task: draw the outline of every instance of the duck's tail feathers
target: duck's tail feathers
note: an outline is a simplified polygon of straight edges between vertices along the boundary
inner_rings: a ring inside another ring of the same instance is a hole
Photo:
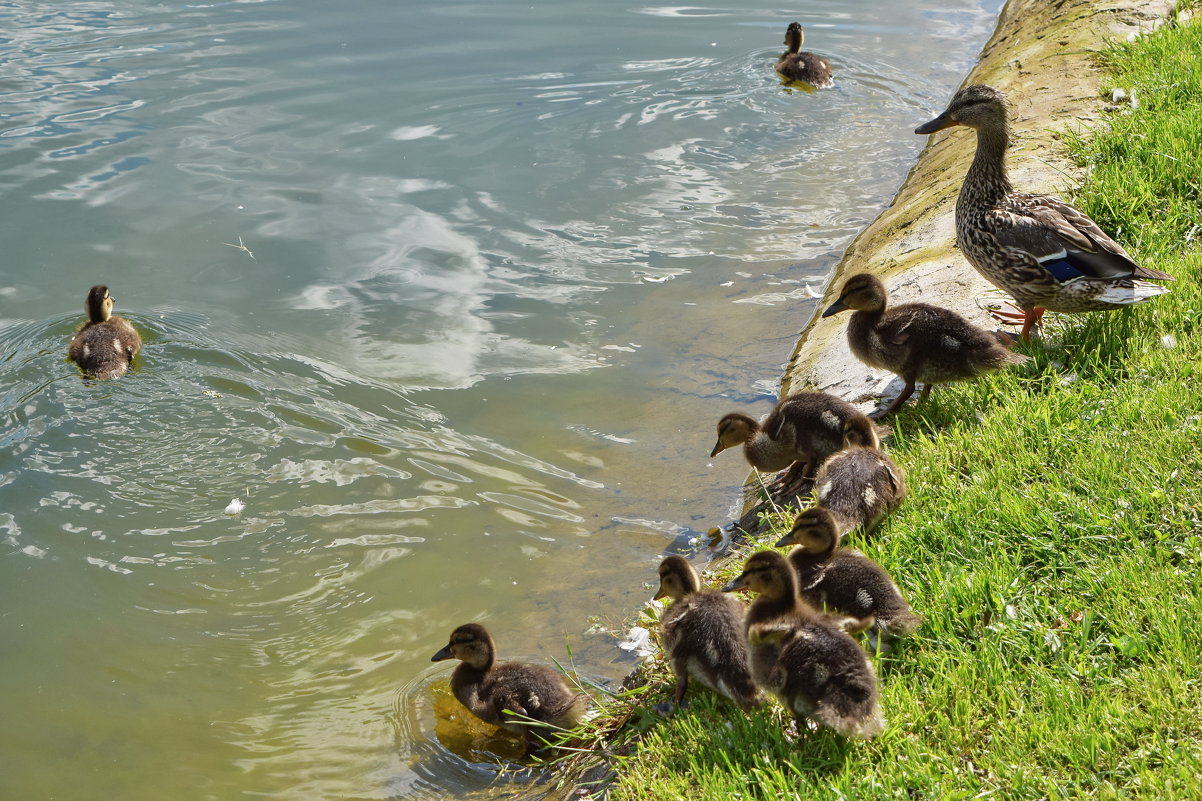
[[[1004,349],[1004,353],[998,352],[997,365],[1014,364],[1022,364],[1029,360],[1029,356],[1013,352],[1012,348],[1018,344],[1020,338],[1009,332],[999,330],[995,330],[990,332],[999,344]]]
[[[1169,288],[1160,284],[1156,284],[1138,280],[1133,280],[1110,286],[1097,295],[1097,300],[1114,305],[1132,305],[1142,303],[1155,297],[1169,292]]]
[[[1175,277],[1167,273],[1154,269],[1141,266],[1137,266],[1133,273],[1135,279],[1143,279],[1173,281]]]
[[[814,714],[821,722],[843,735],[849,737],[872,738],[883,730],[885,723],[879,704],[875,675],[870,662],[865,658],[865,674],[845,676],[828,687],[828,696],[819,702]]]

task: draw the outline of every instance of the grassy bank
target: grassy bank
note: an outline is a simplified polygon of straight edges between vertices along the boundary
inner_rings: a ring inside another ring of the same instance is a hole
[[[609,793],[611,799],[920,799],[1202,798],[1202,395],[1194,384],[1202,373],[1202,255],[1202,58],[1202,25],[1171,26],[1106,55],[1111,87],[1134,88],[1139,108],[1116,112],[1107,128],[1070,146],[1089,174],[1072,199],[1147,265],[1178,276],[1170,294],[1129,312],[1049,317],[1043,340],[1024,347],[1033,362],[974,383],[936,390],[925,406],[909,407],[895,418],[891,452],[908,471],[912,495],[869,541],[851,541],[887,567],[927,621],[917,635],[877,662],[888,729],[875,741],[851,743],[826,730],[786,739],[780,710],[766,708],[748,716],[700,691],[687,710],[650,728]]]

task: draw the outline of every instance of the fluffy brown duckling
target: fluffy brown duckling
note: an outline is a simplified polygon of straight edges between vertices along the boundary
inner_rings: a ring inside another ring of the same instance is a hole
[[[454,658],[461,660],[451,676],[451,687],[454,695],[472,714],[484,721],[522,736],[528,752],[537,751],[547,744],[541,735],[547,728],[530,722],[547,724],[558,729],[571,729],[579,724],[588,706],[588,695],[575,692],[560,672],[547,666],[515,662],[496,662],[494,640],[482,625],[471,623],[457,627],[452,633],[448,643],[432,657],[431,662]]]
[[[887,293],[881,281],[871,274],[863,273],[848,278],[837,301],[824,311],[824,318],[848,309],[855,310],[848,325],[848,339],[851,350],[863,363],[896,373],[906,382],[903,391],[878,417],[884,417],[896,411],[912,394],[918,381],[924,384],[920,400],[926,396],[933,384],[972,378],[990,370],[1027,361],[1028,357],[1010,351],[1001,336],[976,326],[951,310],[922,303],[910,303],[887,308]]]
[[[819,89],[833,87],[831,66],[827,60],[811,52],[800,50],[804,40],[804,32],[799,22],[791,22],[787,29],[784,43],[788,48],[775,65],[775,71],[784,78],[791,81],[801,81]]]
[[[790,533],[776,543],[777,547],[794,545],[787,558],[798,574],[801,598],[814,606],[861,618],[873,618],[873,624],[869,631],[870,639],[877,640],[876,635],[892,638],[908,636],[921,624],[923,618],[914,612],[886,570],[857,550],[839,547],[840,533],[835,517],[821,506],[802,511],[797,517]]]
[[[717,442],[711,452],[711,458],[727,448],[742,445],[745,459],[759,471],[772,472],[794,467],[781,481],[787,484],[799,475],[811,474],[830,455],[843,447],[843,425],[849,418],[861,414],[854,406],[833,395],[821,392],[804,391],[780,400],[762,424],[742,413],[728,413],[717,424]]]
[[[141,339],[137,331],[129,321],[121,317],[112,315],[113,297],[105,285],[95,285],[89,292],[85,305],[89,320],[76,331],[69,345],[68,355],[84,372],[101,380],[115,378],[124,374],[141,346]]]
[[[865,653],[847,633],[831,625],[800,597],[797,576],[789,562],[775,551],[761,551],[750,555],[741,574],[723,588],[725,592],[746,587],[759,595],[749,608],[744,622],[749,644],[752,677],[760,687],[774,694],[794,716],[800,730],[804,718],[812,718],[845,736],[872,737],[881,732],[885,723],[879,707],[876,675]]]
[[[821,466],[815,479],[814,492],[818,503],[834,516],[840,535],[858,527],[865,533],[874,529],[886,515],[898,507],[907,493],[904,472],[881,448],[875,424],[866,416],[856,415],[844,422],[844,448],[829,457]]]
[[[746,712],[761,703],[761,695],[751,678],[743,626],[744,607],[736,598],[702,586],[699,577],[689,562],[680,556],[672,555],[665,558],[659,566],[659,589],[654,598],[670,598],[673,602],[664,614],[660,624],[662,642],[677,682],[674,698],[676,705],[682,706],[690,677],[733,701]]]

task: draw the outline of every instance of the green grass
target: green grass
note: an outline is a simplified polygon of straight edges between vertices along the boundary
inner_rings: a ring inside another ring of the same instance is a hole
[[[1086,315],[1051,315],[1042,342],[1023,347],[1033,362],[973,383],[937,389],[924,407],[909,407],[894,419],[893,455],[908,471],[911,496],[868,542],[853,541],[890,570],[927,623],[892,653],[876,659],[888,729],[873,742],[849,742],[826,730],[786,738],[780,709],[764,708],[749,716],[705,692],[692,693],[690,708],[644,732],[610,790],[610,799],[969,799],[1202,799],[1202,381],[1202,255],[1202,25],[1173,26],[1106,54],[1112,85],[1135,90],[1139,109],[1114,113],[1110,126],[1070,145],[1089,173],[1072,200],[1125,243],[1141,263],[1177,275],[1172,292],[1134,310]]]

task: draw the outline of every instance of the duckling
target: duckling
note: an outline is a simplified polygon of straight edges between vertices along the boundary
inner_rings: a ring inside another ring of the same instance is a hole
[[[746,643],[743,633],[743,605],[733,597],[714,590],[702,588],[699,577],[688,561],[679,556],[672,555],[665,558],[659,566],[660,587],[654,599],[669,597],[674,601],[664,614],[660,624],[663,644],[677,682],[674,698],[676,705],[683,705],[690,675],[705,686],[725,696],[747,711],[761,703],[762,697],[751,678]]]
[[[753,679],[762,688],[774,694],[794,716],[800,731],[805,718],[812,718],[845,736],[871,737],[883,731],[884,721],[879,707],[876,675],[865,653],[848,634],[824,621],[799,595],[797,574],[785,557],[773,551],[760,551],[749,556],[741,574],[723,588],[725,592],[745,587],[759,594],[746,613],[745,623]]]
[[[775,65],[775,71],[784,78],[790,81],[801,81],[819,89],[833,87],[831,67],[828,61],[811,52],[800,50],[804,40],[804,32],[799,22],[791,22],[787,29],[784,43],[788,48]]]
[[[724,416],[717,425],[718,440],[709,456],[714,457],[725,449],[742,444],[745,458],[753,467],[766,472],[780,471],[793,465],[793,469],[781,479],[786,485],[798,476],[817,469],[820,463],[843,446],[843,426],[847,419],[860,413],[854,406],[833,395],[821,392],[804,391],[780,400],[762,424],[745,414],[731,413]]]
[[[844,448],[829,457],[820,467],[814,483],[817,502],[828,510],[837,522],[838,533],[845,533],[857,527],[866,533],[872,531],[886,515],[898,507],[907,493],[904,471],[880,448],[876,427],[868,417],[858,414],[844,422]]]
[[[123,375],[141,346],[141,339],[136,329],[127,319],[111,315],[114,299],[105,285],[95,285],[89,292],[85,306],[89,320],[76,331],[69,345],[69,358],[77,363],[84,372],[103,381]]]
[[[1011,352],[1004,343],[1004,337],[976,326],[951,310],[922,303],[910,303],[887,308],[887,293],[881,281],[871,274],[861,273],[848,278],[837,301],[823,312],[825,318],[848,309],[855,310],[848,325],[848,340],[852,352],[866,364],[897,373],[905,382],[905,387],[891,405],[876,417],[883,418],[897,410],[913,394],[917,381],[924,384],[919,400],[925,398],[933,384],[972,378],[989,370],[1026,362],[1029,357]]]
[[[787,557],[798,574],[801,598],[817,608],[825,608],[859,618],[871,618],[873,622],[869,634],[875,648],[878,635],[890,638],[909,636],[924,620],[914,612],[886,570],[857,550],[839,547],[840,531],[834,514],[819,506],[802,511],[795,520],[792,530],[776,544],[776,548],[796,544]]]
[[[471,623],[459,626],[451,634],[448,644],[432,656],[431,662],[454,658],[462,660],[451,675],[452,693],[472,714],[484,721],[522,736],[527,752],[534,752],[547,745],[540,733],[545,727],[529,722],[534,721],[560,729],[571,729],[579,724],[587,708],[588,695],[573,692],[561,673],[547,666],[515,662],[495,662],[495,641],[482,625]]]

